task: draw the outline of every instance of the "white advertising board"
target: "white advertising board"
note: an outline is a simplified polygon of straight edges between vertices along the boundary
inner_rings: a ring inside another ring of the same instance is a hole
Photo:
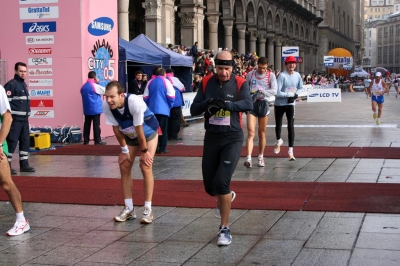
[[[341,102],[341,89],[311,89],[309,90],[308,91],[307,102]]]

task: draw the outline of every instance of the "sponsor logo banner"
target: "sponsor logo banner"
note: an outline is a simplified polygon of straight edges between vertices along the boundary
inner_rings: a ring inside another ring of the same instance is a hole
[[[28,58],[28,65],[37,66],[41,65],[46,66],[52,65],[52,58],[40,57],[42,58]]]
[[[28,48],[28,54],[52,54],[52,48]]]
[[[307,102],[341,102],[341,89],[309,89],[308,91]]]
[[[28,84],[28,86],[53,86],[53,80],[51,79],[29,79]]]
[[[53,89],[32,89],[28,91],[30,92],[29,93],[30,97],[53,97]]]
[[[91,35],[98,36],[106,35],[108,33],[113,29],[114,25],[114,23],[112,19],[108,17],[101,17],[91,21],[91,22],[88,26],[88,31]]]
[[[19,4],[34,4],[49,3],[58,3],[58,0],[19,0]]]
[[[52,21],[53,22],[29,22],[23,23],[23,33],[39,33],[56,32],[56,22]]]
[[[54,44],[54,35],[47,35],[45,36],[26,36],[26,44],[30,45],[39,44]]]
[[[39,68],[37,69],[28,69],[28,74],[31,76],[52,76],[53,73],[52,68]]]
[[[327,67],[334,66],[334,57],[332,56],[324,56],[324,66]]]
[[[30,100],[30,106],[33,108],[41,107],[39,108],[46,107],[53,107],[53,100]],[[35,112],[35,111],[36,110],[32,111]]]
[[[110,81],[114,79],[115,75],[115,70],[114,66],[115,62],[115,59],[113,59],[113,50],[109,42],[104,39],[102,41],[100,40],[96,41],[91,52],[93,57],[89,57],[87,61],[87,66],[90,71],[95,71],[98,79],[99,77],[99,82],[98,84],[105,87]]]
[[[30,118],[54,118],[54,110],[32,110],[31,113]]]
[[[20,8],[20,19],[44,19],[55,18],[59,18],[59,11],[58,6],[42,6],[40,7],[34,7]]]
[[[283,46],[282,49],[282,57],[292,56],[299,57],[299,47],[293,47]]]

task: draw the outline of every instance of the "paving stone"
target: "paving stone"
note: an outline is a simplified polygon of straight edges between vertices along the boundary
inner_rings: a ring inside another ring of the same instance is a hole
[[[42,264],[65,265],[73,265],[85,258],[89,256],[99,250],[99,248],[77,247],[61,246],[34,259],[29,262],[32,263]]]
[[[360,182],[371,183],[375,183],[378,181],[379,175],[379,174],[358,173],[356,173],[352,172],[346,181],[347,182]]]
[[[110,219],[85,218],[86,219],[77,219],[73,220],[66,224],[60,225],[57,229],[70,231],[81,232],[83,233],[91,231],[99,227],[100,227],[110,221]]]
[[[200,249],[204,247],[204,243],[192,242],[189,244],[182,239],[179,241],[165,241],[159,244],[141,256],[136,260],[141,261],[145,261],[150,262],[155,261],[157,262],[182,263],[186,261],[197,253]]]
[[[365,265],[372,266],[396,266],[400,265],[400,251],[384,250],[379,250],[363,249],[355,248],[350,260],[349,266],[367,266]]]
[[[267,265],[290,265],[294,260],[302,248],[304,241],[294,240],[281,240],[261,239],[252,249],[242,260],[238,265],[252,265],[256,264]]]
[[[301,169],[289,177],[287,181],[294,182],[313,182],[319,178],[324,172],[325,171],[306,171],[302,169]]]
[[[313,248],[334,249],[351,250],[353,246],[357,236],[357,234],[351,233],[347,233],[329,232],[323,231],[325,232],[314,232],[306,243],[305,247],[309,248]]]
[[[400,175],[398,174],[396,175],[380,175],[377,182],[380,183],[400,183]]]
[[[136,230],[125,237],[121,239],[121,241],[138,242],[142,242],[159,243],[164,241],[171,237],[174,234],[186,226],[180,222],[179,224],[165,223],[161,224],[153,222],[151,225],[142,226],[142,227]]]
[[[355,234],[358,232],[362,222],[362,217],[358,218],[338,217],[334,217],[324,216],[321,220],[316,229],[316,232],[320,232],[347,233],[351,233]]]
[[[371,214],[367,214],[363,223],[361,230],[362,233],[377,233],[396,234],[400,234],[400,215]]]
[[[116,241],[103,249],[88,257],[83,260],[84,262],[105,263],[110,263],[121,264],[125,265],[133,261],[142,255],[150,250],[158,244],[156,243],[142,243],[136,242],[135,244],[131,244],[127,242],[123,241]]]
[[[235,234],[252,235],[257,235],[261,236],[265,235],[270,228],[281,218],[285,211],[273,211],[253,210],[249,210],[242,216],[231,225],[231,229],[234,230]]]
[[[304,248],[300,253],[292,265],[295,266],[348,266],[348,261],[350,257],[350,250],[343,250],[319,249],[321,248],[316,249]]]
[[[203,248],[191,258],[188,261],[185,265],[189,264],[194,262],[203,263],[202,265],[234,265],[240,261],[252,248],[260,239],[260,236],[251,235],[244,235],[236,233],[232,235],[232,243],[228,246],[222,246],[220,247],[216,245],[216,239],[215,239]]]
[[[306,241],[311,235],[317,226],[319,219],[302,219],[300,218],[296,219],[292,219],[282,218],[271,228],[265,236],[265,238],[271,239],[282,240],[301,240]]]
[[[80,234],[80,236],[64,244],[64,246],[78,247],[91,248],[101,248],[105,247],[114,242],[118,240],[122,240],[123,238],[129,234],[129,232],[111,231],[106,231],[95,230],[83,235]]]
[[[365,249],[375,249],[392,250],[396,250],[400,251],[400,234],[375,233],[367,233],[361,232],[356,243],[356,248]]]

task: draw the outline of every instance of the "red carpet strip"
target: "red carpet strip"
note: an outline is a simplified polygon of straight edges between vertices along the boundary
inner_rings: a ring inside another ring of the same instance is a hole
[[[233,209],[312,211],[348,212],[393,213],[400,213],[400,184],[350,183],[286,182],[233,181],[231,187],[238,195],[232,205]],[[119,179],[104,178],[68,177],[29,177],[15,176],[14,179],[20,191],[24,202],[35,202],[69,204],[110,205],[123,205],[122,191]],[[156,180],[153,201],[153,206],[162,206],[196,208],[215,208],[215,198],[211,197],[204,192],[202,180]],[[144,200],[143,180],[133,180],[134,187],[133,196],[134,202],[142,204]],[[0,200],[9,201],[6,193],[0,190]]]
[[[294,148],[295,156],[298,158],[375,158],[400,159],[400,148],[386,147],[341,147],[319,146],[299,146]],[[65,145],[67,146],[57,148],[54,150],[46,150],[32,153],[36,155],[83,155],[106,156],[118,156],[120,152],[120,146],[116,145]],[[171,153],[158,155],[157,156],[199,157],[201,157],[203,153],[203,146],[189,145],[168,145],[167,148]],[[287,157],[288,147],[283,145],[281,148],[281,152],[277,155],[273,153],[274,146],[266,146],[264,154],[265,156],[271,158],[275,157],[280,158]],[[247,156],[246,147],[242,148],[241,156],[243,157]],[[252,156],[258,156],[258,147],[254,147]]]

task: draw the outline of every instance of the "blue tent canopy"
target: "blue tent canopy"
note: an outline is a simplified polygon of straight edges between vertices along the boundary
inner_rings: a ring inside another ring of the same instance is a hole
[[[170,66],[177,66],[192,67],[193,65],[193,60],[191,56],[185,56],[172,51],[165,48],[161,46],[155,42],[151,40],[146,36],[144,34],[140,34],[134,39],[129,42],[132,43],[142,47],[148,50],[149,51],[156,53],[162,53],[167,54],[170,56],[171,60]]]
[[[118,64],[119,72],[119,81],[127,90],[128,86],[127,83],[129,82],[128,77],[128,61],[130,66],[134,65],[141,68],[144,73],[144,69],[148,69],[148,73],[152,69],[157,66],[162,66],[166,65],[169,66],[171,60],[169,55],[161,52],[157,53],[151,52],[145,48],[138,46],[123,39],[119,38],[119,66]]]

